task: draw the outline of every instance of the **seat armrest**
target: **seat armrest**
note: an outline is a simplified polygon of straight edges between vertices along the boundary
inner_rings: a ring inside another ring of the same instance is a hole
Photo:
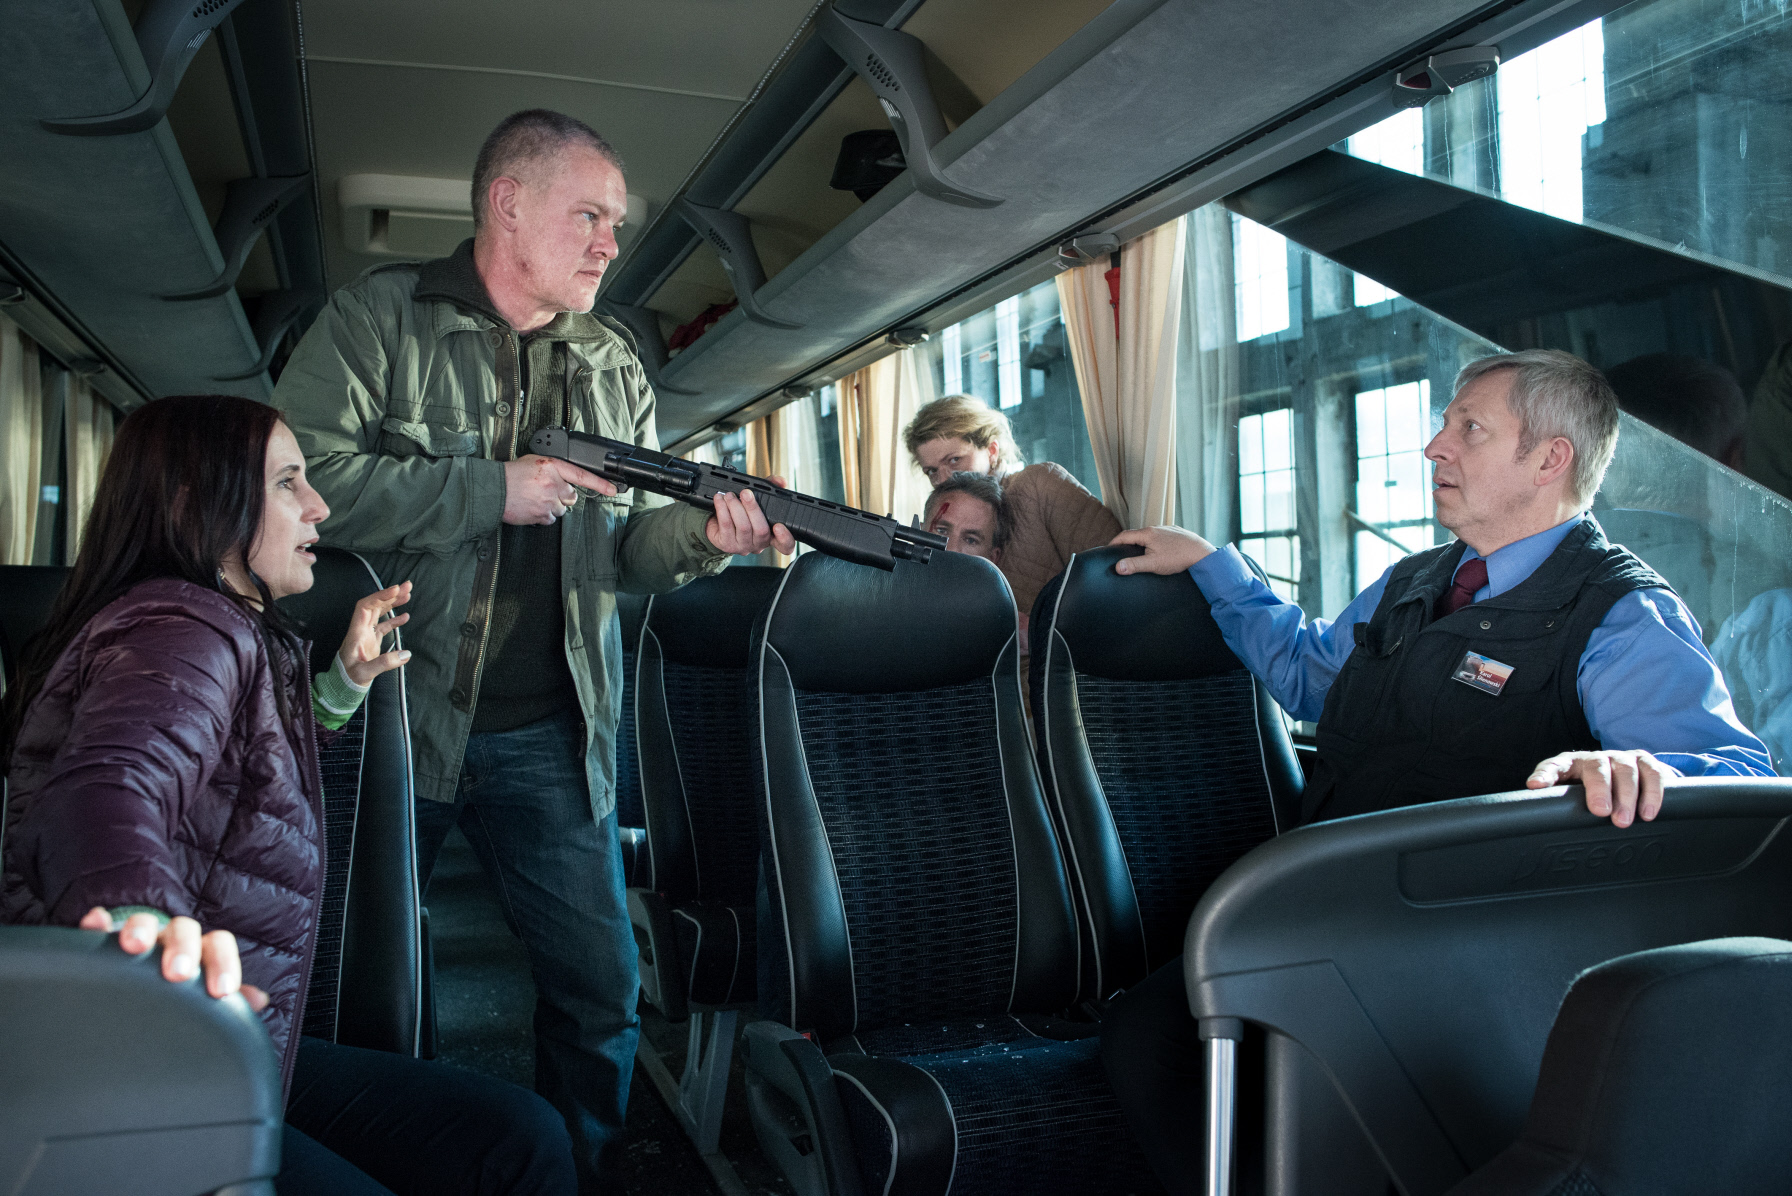
[[[663,1014],[669,1022],[682,1023],[688,1019],[688,984],[682,970],[670,903],[665,894],[650,889],[630,888],[627,892],[627,908],[639,954],[639,968],[643,992],[649,1002]]]
[[[748,1024],[743,1031],[749,1080],[771,1087],[799,1109],[820,1160],[829,1196],[862,1196],[862,1185],[843,1106],[840,1101],[832,1068],[816,1043],[778,1022],[761,1021]]]

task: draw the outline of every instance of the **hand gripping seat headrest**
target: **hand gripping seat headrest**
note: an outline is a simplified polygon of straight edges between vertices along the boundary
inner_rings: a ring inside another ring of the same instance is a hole
[[[1792,1192],[1792,1136],[1786,1130],[1786,1111],[1792,1101],[1792,941],[1729,937],[1624,955],[1585,971],[1573,982],[1550,1032],[1525,1132],[1519,1141],[1453,1190],[1450,1196],[1548,1196],[1559,1191],[1631,1196],[1665,1192]]]
[[[283,1111],[279,1064],[263,1026],[240,997],[214,1001],[194,982],[174,985],[161,978],[158,951],[136,958],[125,955],[108,935],[59,928],[0,926],[0,1193],[132,1193],[138,1196],[184,1196],[226,1188],[272,1196],[270,1181],[279,1169]]]
[[[852,693],[896,693],[951,686],[990,676],[1001,653],[1016,637],[1017,617],[1012,594],[998,570],[984,557],[937,551],[927,565],[899,560],[891,573],[815,553],[805,554],[789,569],[769,619],[765,642],[783,659],[795,689],[817,692]]]
[[[746,669],[749,665],[753,627],[783,580],[784,570],[772,567],[735,565],[712,577],[699,578],[676,590],[654,596],[645,616],[665,661],[708,668]]]
[[[1133,545],[1103,547],[1077,554],[1071,567],[1075,585],[1067,574],[1051,626],[1064,641],[1077,671],[1115,680],[1144,682],[1196,679],[1243,669],[1209,616],[1209,603],[1186,571],[1167,576],[1151,574],[1120,575],[1113,570],[1116,562],[1143,552]]]

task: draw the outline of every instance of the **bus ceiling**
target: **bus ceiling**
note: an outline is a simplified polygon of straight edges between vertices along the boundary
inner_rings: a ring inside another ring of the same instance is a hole
[[[611,135],[628,167],[632,211],[645,214],[607,278],[599,303],[634,326],[659,389],[662,440],[693,444],[869,359],[956,317],[1052,274],[1060,242],[1081,232],[1126,237],[1269,176],[1393,111],[1396,85],[1430,84],[1432,53],[1482,45],[1518,52],[1616,5],[1582,0],[1378,0],[1373,17],[1318,0],[1290,0],[1267,31],[1260,6],[1176,0],[1051,0],[1018,16],[1003,0],[842,0],[827,9],[799,0],[724,18],[654,2],[612,6],[586,38],[518,9],[498,28],[463,0],[428,6],[324,0],[225,0],[195,7],[158,0],[21,0],[0,36],[1,269],[44,344],[65,343],[117,405],[163,394],[221,390],[267,398],[280,354],[315,316],[330,290],[409,242],[445,241],[465,227],[466,211],[373,212],[392,240],[363,236],[351,252],[335,194],[346,176],[408,175],[448,196],[492,122],[517,107],[558,106]],[[910,167],[864,202],[827,185],[842,136],[893,126]],[[729,278],[751,280],[747,300],[676,358],[666,358],[661,334],[735,292]],[[727,262],[698,236],[727,225]]]

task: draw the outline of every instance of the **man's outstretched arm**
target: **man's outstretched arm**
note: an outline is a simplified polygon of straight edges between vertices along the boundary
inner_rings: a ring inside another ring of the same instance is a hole
[[[1123,575],[1142,572],[1168,575],[1187,570],[1207,598],[1227,645],[1256,677],[1263,681],[1279,704],[1295,719],[1318,720],[1333,680],[1354,648],[1353,625],[1367,621],[1379,603],[1387,579],[1385,574],[1355,599],[1336,620],[1306,620],[1300,607],[1279,597],[1257,577],[1234,547],[1219,550],[1197,535],[1173,526],[1120,532],[1111,543],[1143,546],[1144,555],[1121,560],[1114,568]]]

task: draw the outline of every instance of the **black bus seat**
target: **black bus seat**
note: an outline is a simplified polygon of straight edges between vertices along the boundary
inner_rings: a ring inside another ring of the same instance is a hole
[[[283,1115],[279,1063],[263,1027],[240,996],[217,1001],[204,993],[200,981],[169,983],[160,974],[160,950],[134,958],[119,950],[114,936],[61,928],[0,926],[0,1190],[18,1196],[89,1196],[100,1193],[130,1193],[134,1196],[272,1196],[279,1166]]]
[[[1311,1144],[1325,1135],[1302,1126],[1318,1104],[1353,1119],[1406,1196],[1439,1196],[1519,1138],[1556,1010],[1575,975],[1623,954],[1721,936],[1792,937],[1792,838],[1780,832],[1792,811],[1792,780],[1706,778],[1672,781],[1658,819],[1621,830],[1587,812],[1580,789],[1501,794],[1411,807],[1300,828],[1255,849],[1214,882],[1190,919],[1184,960],[1192,1010],[1208,1043],[1210,1193],[1232,1171],[1237,1045],[1246,1022],[1269,1030],[1270,1050],[1262,1143],[1243,1143],[1247,1156],[1261,1146],[1267,1174],[1292,1178],[1277,1191],[1324,1191],[1346,1196],[1360,1190],[1338,1182],[1333,1160],[1313,1157]],[[1336,1095],[1292,1092],[1316,1074],[1326,1075]],[[1374,1176],[1365,1190],[1381,1196],[1386,1179]]]
[[[376,678],[363,704],[321,756],[326,857],[325,892],[319,915],[318,942],[306,1001],[303,1034],[344,1044],[411,1055],[433,1054],[432,1004],[425,996],[428,948],[417,877],[411,756],[404,671],[396,668]],[[281,608],[299,623],[312,643],[311,672],[330,669],[359,599],[384,587],[363,558],[344,550],[318,546],[311,590],[280,600]]]
[[[758,672],[773,923],[765,937],[783,937],[790,981],[780,1021],[758,1021],[746,1029],[749,1109],[761,1144],[799,1193],[1079,1193],[1139,1191],[1143,1172],[1101,1068],[1094,1025],[1055,1020],[1076,995],[1077,925],[1022,715],[1014,600],[996,568],[976,556],[938,552],[927,566],[900,561],[889,573],[810,553],[791,566],[768,615]]]
[[[1199,588],[1187,574],[1120,576],[1114,563],[1143,551],[1133,545],[1095,549],[1072,557],[1051,600],[1031,621],[1035,726],[1047,793],[1055,804],[1073,888],[1091,941],[1083,970],[1084,998],[1109,998],[1180,954],[1189,915],[1206,886],[1248,850],[1296,822],[1304,782],[1278,705],[1229,650]]]
[[[9,686],[26,644],[47,622],[52,606],[70,571],[66,566],[0,566],[0,670]]]
[[[647,843],[636,744],[635,707],[635,666],[637,650],[649,598],[619,592],[615,595],[620,629],[622,684],[620,714],[615,738],[616,750],[615,778],[617,822],[625,888],[647,885]]]
[[[1785,1124],[1792,1088],[1787,1066],[1792,1055],[1792,941],[1731,937],[1625,955],[1590,969],[1575,979],[1550,1031],[1525,1128],[1520,1140],[1450,1191],[1449,1196],[1544,1196],[1572,1192],[1610,1196],[1652,1196],[1663,1192],[1784,1193],[1792,1190],[1792,1141]]]
[[[66,566],[0,566],[0,699],[14,683],[26,643],[47,623],[53,603],[70,571]],[[4,772],[0,772],[0,848],[4,844],[8,786]]]
[[[717,1151],[739,1010],[755,1000],[757,964],[755,902],[758,850],[755,754],[757,707],[748,666],[753,629],[784,575],[780,568],[736,566],[650,599],[638,643],[633,714],[646,833],[646,879],[628,891],[628,906],[640,952],[643,993],[671,1022],[689,1021],[689,1039],[676,1114],[702,1154]]]

